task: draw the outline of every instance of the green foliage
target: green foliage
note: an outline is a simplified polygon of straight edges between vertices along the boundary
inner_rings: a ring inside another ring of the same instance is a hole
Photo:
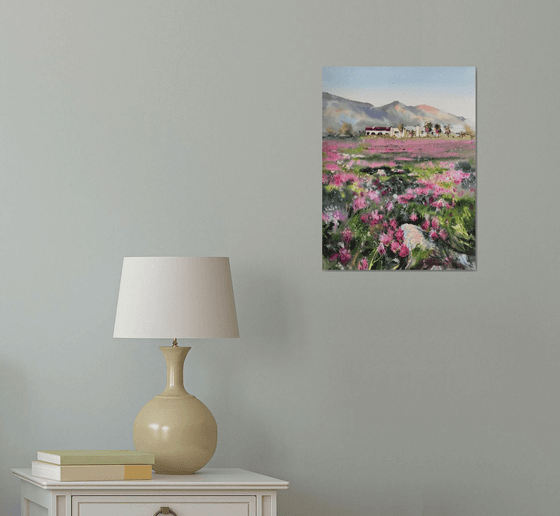
[[[367,145],[363,144],[362,144],[355,147],[351,147],[347,148],[344,149],[344,154],[353,155],[361,154],[367,149]]]
[[[411,252],[410,269],[422,269],[425,263],[427,259],[435,253],[432,249],[423,249],[417,245]]]
[[[475,206],[475,199],[472,197],[464,197],[459,199],[454,208],[449,211],[449,217],[446,221],[446,227],[450,236],[450,242],[454,249],[458,252],[473,256],[475,252],[476,224],[475,215],[476,211]]]

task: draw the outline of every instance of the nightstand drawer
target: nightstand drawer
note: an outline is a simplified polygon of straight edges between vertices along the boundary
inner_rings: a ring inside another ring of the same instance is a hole
[[[153,516],[164,507],[167,507],[178,516],[256,516],[256,496],[172,496],[165,496],[157,495],[155,496],[72,496],[72,516]]]

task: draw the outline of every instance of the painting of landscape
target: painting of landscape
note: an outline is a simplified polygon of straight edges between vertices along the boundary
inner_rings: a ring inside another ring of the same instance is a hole
[[[323,68],[322,117],[322,263],[323,270],[451,270],[472,271],[476,269],[476,144],[475,67],[337,67]]]

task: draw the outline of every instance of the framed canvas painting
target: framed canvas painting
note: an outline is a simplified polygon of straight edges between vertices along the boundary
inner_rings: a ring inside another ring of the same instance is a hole
[[[472,67],[323,67],[322,103],[322,265],[324,270],[437,270],[476,271],[476,69]]]

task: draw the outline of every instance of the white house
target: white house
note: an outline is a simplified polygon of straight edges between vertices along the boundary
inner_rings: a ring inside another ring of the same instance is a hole
[[[392,137],[402,138],[406,136],[410,131],[414,131],[414,136],[418,137],[427,136],[422,126],[406,126],[402,132],[396,127],[385,127],[377,126],[375,127],[365,127],[365,135],[388,135]]]
[[[365,127],[365,135],[388,135],[392,137],[402,137],[402,135],[398,128],[392,127],[383,127],[378,126],[374,127]]]

